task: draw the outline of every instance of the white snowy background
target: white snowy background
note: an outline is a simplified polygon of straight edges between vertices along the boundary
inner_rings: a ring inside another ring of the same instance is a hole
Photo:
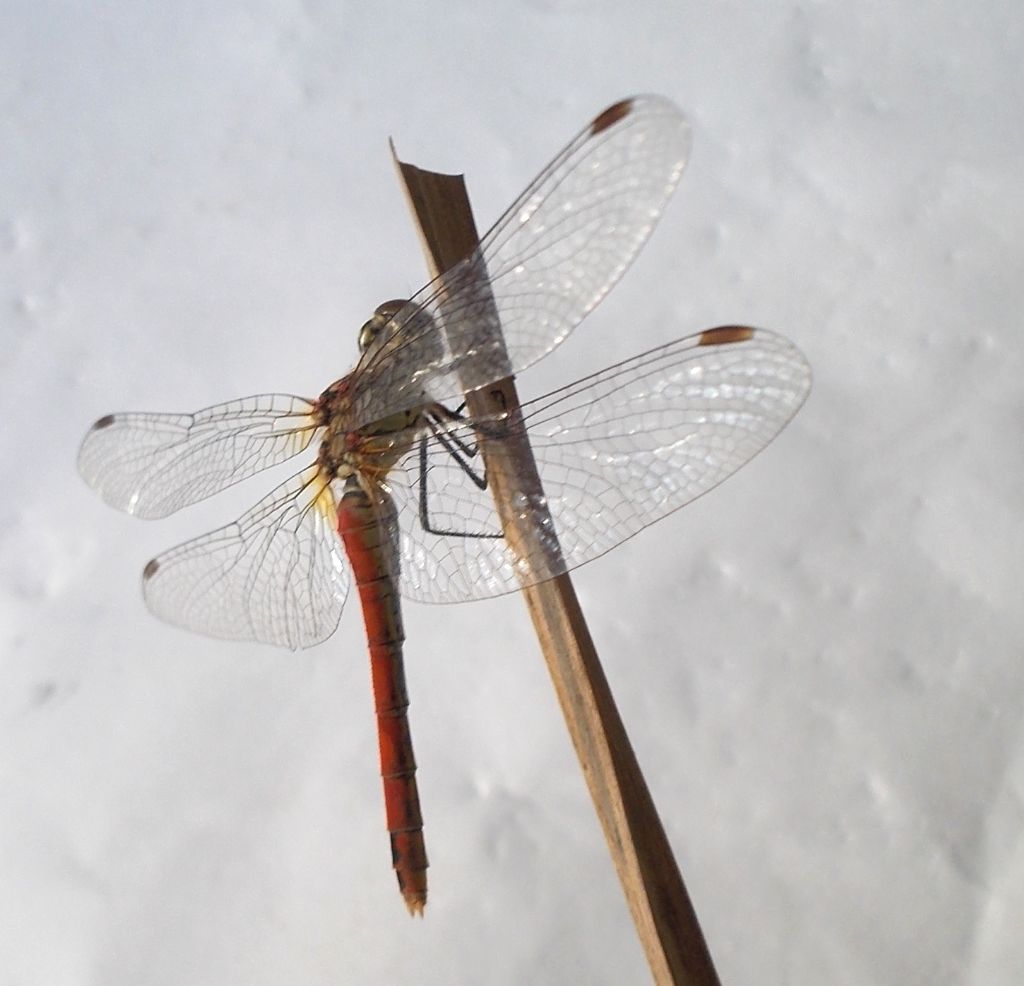
[[[1018,3],[667,2],[331,3],[324,0],[96,3],[6,0],[0,21],[0,985],[644,984],[649,975],[520,598],[455,607],[406,607],[408,676],[431,869],[427,918],[410,921],[396,889],[384,830],[365,642],[354,604],[329,643],[300,654],[199,639],[155,621],[139,598],[140,566],[158,550],[234,518],[280,478],[264,476],[162,523],[142,523],[108,510],[75,475],[76,447],[93,419],[113,409],[187,410],[260,391],[315,395],[355,361],[355,331],[379,301],[418,289],[426,269],[386,152],[392,134],[403,157],[435,170],[466,171],[480,226],[487,226],[570,135],[607,104],[634,92],[662,92],[686,108],[695,128],[695,154],[675,200],[634,270],[559,352],[519,380],[524,397],[680,335],[736,320],[778,329],[802,346],[816,372],[813,396],[768,452],[717,491],[577,574],[576,585],[724,983],[1013,985],[1024,981],[1024,606],[1024,370],[1023,17]]]

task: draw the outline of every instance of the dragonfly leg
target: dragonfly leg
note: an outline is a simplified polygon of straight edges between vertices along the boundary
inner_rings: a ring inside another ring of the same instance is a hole
[[[455,432],[445,429],[442,425],[442,420],[451,423],[467,425],[466,419],[461,413],[466,404],[464,403],[454,411],[441,404],[434,404],[425,416],[429,426],[433,433],[471,478],[480,489],[486,489],[486,475],[477,474],[469,464],[469,460],[476,459],[479,453],[479,446],[477,442],[469,442],[462,438]],[[462,457],[454,451],[456,448]]]
[[[478,444],[468,442],[442,427],[439,418],[443,417],[449,421],[463,421],[459,411],[453,411],[438,404],[425,416],[431,433],[479,490],[487,490],[487,473],[478,471],[472,462],[479,454]],[[478,532],[451,530],[434,526],[430,519],[429,510],[427,477],[429,473],[427,435],[420,437],[419,460],[419,509],[421,525],[425,531],[440,536],[488,538],[500,538],[504,536],[499,532]]]

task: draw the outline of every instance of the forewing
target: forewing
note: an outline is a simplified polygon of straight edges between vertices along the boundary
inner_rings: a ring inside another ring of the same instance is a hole
[[[141,518],[159,518],[211,495],[266,468],[287,460],[308,446],[316,430],[311,402],[288,395],[261,395],[214,406],[192,414],[121,413],[100,418],[85,436],[77,459],[80,473],[108,504]]]
[[[219,638],[259,641],[295,649],[310,646],[327,638],[336,629],[348,590],[349,576],[342,546],[335,530],[335,499],[330,486],[315,465],[284,483],[234,523],[187,542],[153,559],[144,569],[143,586],[147,604],[155,615],[177,626]]]
[[[554,349],[620,278],[649,235],[683,171],[690,149],[690,128],[679,110],[666,99],[645,95],[617,103],[595,118],[540,174],[489,231],[474,254],[420,291],[393,319],[394,339],[387,345],[365,355],[353,379],[355,422],[364,425],[431,400],[448,400],[527,367]]]
[[[763,330],[728,326],[687,338],[634,358],[522,407],[545,495],[540,503],[525,497],[515,506],[536,530],[539,549],[523,558],[500,537],[433,535],[422,526],[421,473],[418,455],[410,459],[400,477],[403,494],[402,588],[406,596],[423,601],[459,601],[503,594],[583,565],[717,485],[760,452],[796,413],[810,390],[810,369],[800,351],[783,337]],[[489,490],[480,490],[434,436],[427,447],[426,498],[431,525],[468,534],[495,533],[497,523]],[[491,462],[508,452],[500,442],[492,442]],[[494,427],[495,423],[479,422],[478,428]],[[472,440],[469,429],[460,438]]]

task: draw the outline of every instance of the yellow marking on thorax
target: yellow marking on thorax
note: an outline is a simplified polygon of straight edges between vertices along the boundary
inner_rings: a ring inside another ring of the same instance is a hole
[[[322,487],[313,500],[313,506],[329,524],[333,529],[336,524],[337,506],[330,482],[321,467],[318,465],[313,467],[309,478],[313,482],[322,482]]]

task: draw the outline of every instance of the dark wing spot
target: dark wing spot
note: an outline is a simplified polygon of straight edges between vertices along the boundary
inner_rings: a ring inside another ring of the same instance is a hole
[[[720,345],[748,341],[755,335],[755,330],[749,327],[741,326],[723,326],[707,330],[700,335],[698,344],[703,346],[710,345]]]
[[[633,105],[633,99],[627,99],[614,104],[603,111],[593,120],[590,130],[592,135],[597,135],[612,126],[630,113]]]
[[[147,563],[143,571],[143,580],[147,581],[155,575],[159,569],[160,565],[158,559],[154,558]]]
[[[102,417],[95,422],[91,430],[98,430],[106,428],[112,425],[115,420],[115,416],[113,414],[109,414]]]

